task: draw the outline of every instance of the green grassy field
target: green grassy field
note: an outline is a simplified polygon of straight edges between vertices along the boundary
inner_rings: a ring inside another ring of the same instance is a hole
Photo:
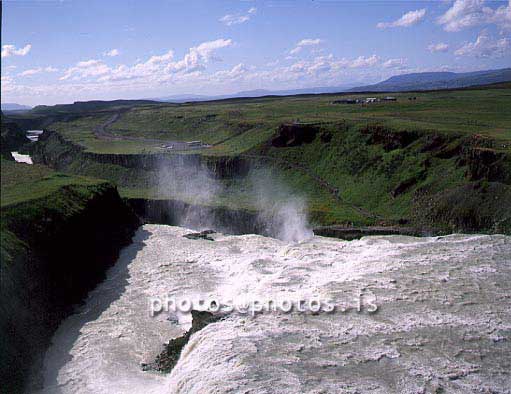
[[[359,225],[408,223],[412,217],[431,217],[430,223],[441,222],[443,226],[455,228],[458,224],[449,212],[435,213],[435,206],[426,203],[433,200],[438,207],[443,204],[442,195],[448,196],[453,206],[469,200],[472,208],[460,207],[461,224],[481,221],[489,229],[493,215],[498,216],[501,203],[493,201],[486,217],[480,218],[475,207],[490,200],[483,190],[495,190],[499,196],[508,193],[511,167],[511,102],[511,83],[483,88],[391,94],[398,100],[364,104],[333,104],[335,100],[346,98],[384,97],[388,94],[316,95],[227,100],[180,104],[148,104],[118,107],[102,104],[102,111],[83,112],[84,105],[65,121],[61,119],[48,126],[88,152],[122,154],[164,153],[177,154],[201,153],[205,162],[212,161],[220,164],[234,156],[249,161],[256,178],[267,180],[267,193],[277,202],[291,195],[305,199],[314,224],[350,223]],[[123,165],[113,157],[108,161],[87,159],[75,150],[67,154],[78,158],[66,164],[65,173],[105,179],[116,184],[124,197],[181,200],[192,203],[258,210],[250,177],[222,178],[219,190],[210,201],[195,201],[195,196],[185,191],[189,180],[185,177],[169,180],[174,187],[163,192],[157,170]],[[279,134],[279,125],[296,122],[315,125],[316,135],[311,141],[293,146],[278,147],[269,142]],[[203,150],[178,151],[166,150],[161,146],[170,141],[188,141],[199,140],[212,146]],[[381,130],[383,138],[409,135],[410,142],[389,147],[373,138],[377,130]],[[107,128],[108,138],[98,139],[93,131],[116,115],[120,116]],[[48,154],[61,154],[66,150],[56,140],[45,148]],[[48,185],[64,183],[69,181],[61,176],[51,176]],[[495,185],[479,186],[478,168],[484,172],[482,179]],[[38,181],[34,191],[45,189],[45,184]],[[486,159],[481,158],[481,149],[490,149]],[[439,145],[429,145],[434,138],[441,139]],[[464,200],[469,185],[471,198]],[[8,197],[13,200],[18,192],[14,191]],[[46,116],[52,109],[46,108]]]
[[[88,115],[83,116],[71,121],[61,121],[51,124],[50,128],[58,132],[70,141],[83,147],[88,151],[99,153],[118,153],[137,154],[149,152],[161,152],[162,150],[158,144],[150,143],[142,141],[118,140],[113,140],[105,141],[97,138],[93,131],[97,127],[102,125],[111,117],[111,113],[102,114]]]
[[[200,140],[214,146],[202,152],[206,154],[240,154],[268,139],[280,124],[298,120],[302,122],[337,122],[346,120],[359,124],[380,124],[396,130],[420,130],[461,134],[481,134],[497,140],[503,149],[511,150],[511,97],[511,84],[503,84],[506,88],[473,89],[412,93],[392,93],[398,101],[367,104],[332,104],[333,101],[345,98],[383,97],[388,94],[370,94],[299,96],[228,100],[177,105],[173,104],[163,104],[136,106],[122,113],[120,119],[110,126],[109,130],[120,137],[150,138],[163,141],[169,140],[184,141]],[[85,146],[88,150],[101,153],[134,153],[163,151],[160,143],[126,140],[102,141],[94,137],[93,130],[98,124],[104,123],[117,107],[104,111],[104,115],[84,116],[73,121],[53,123],[50,128],[55,129],[73,141]],[[408,99],[416,96],[415,100]]]
[[[1,159],[1,206],[4,207],[31,200],[45,197],[65,186],[91,186],[104,183],[104,181],[87,177],[65,174],[56,172],[45,166],[39,165],[31,165],[13,162]]]
[[[327,125],[322,128],[322,132],[327,132],[333,137],[329,143],[323,143],[319,137],[311,143],[293,147],[279,148],[270,146],[262,149],[265,154],[285,162],[305,167],[337,189],[344,204],[362,208],[375,216],[389,220],[397,220],[409,216],[415,189],[428,185],[431,190],[455,187],[464,183],[464,169],[456,166],[455,159],[445,160],[432,158],[430,152],[421,152],[428,134],[420,138],[405,148],[388,150],[379,144],[367,144],[367,138],[360,130],[360,126],[349,124]],[[392,193],[400,184],[411,179],[416,180],[413,188],[397,195]],[[294,182],[299,191],[301,187],[291,176],[288,181]],[[355,222],[360,222],[360,216],[349,219]],[[425,167],[425,161],[429,161],[427,171]]]

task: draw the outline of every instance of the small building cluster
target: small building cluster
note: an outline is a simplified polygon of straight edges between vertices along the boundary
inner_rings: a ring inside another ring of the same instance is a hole
[[[162,144],[161,147],[162,148],[168,151],[173,150],[183,150],[198,149],[207,148],[211,147],[211,145],[203,143],[202,141],[173,141],[171,142],[166,144]]]
[[[331,103],[336,104],[354,104],[361,103],[364,101],[360,99],[342,99],[340,100],[336,100]]]
[[[387,96],[386,97],[380,98],[375,97],[371,97],[356,99],[342,99],[333,101],[332,104],[356,104],[373,103],[383,101],[397,101],[397,97]]]

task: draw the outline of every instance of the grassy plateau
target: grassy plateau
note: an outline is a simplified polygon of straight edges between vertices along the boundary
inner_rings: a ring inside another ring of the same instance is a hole
[[[222,187],[208,204],[256,210],[251,179],[267,179],[266,188],[276,201],[290,194],[304,197],[314,224],[386,224],[407,223],[442,226],[449,229],[479,227],[497,231],[501,227],[488,217],[496,214],[507,227],[507,200],[511,175],[511,82],[483,87],[448,90],[399,93],[332,94],[236,99],[178,104],[153,102],[98,102],[49,107],[39,107],[13,121],[38,123],[37,119],[79,150],[70,151],[57,142],[42,142],[38,162],[47,162],[65,173],[105,179],[115,183],[124,197],[172,199],[196,202],[185,189],[190,180],[186,174],[172,178],[174,186],[163,191],[157,168],[125,164],[134,157],[197,155],[216,172],[233,158],[250,162],[251,176],[235,170],[231,175],[218,177]],[[349,104],[334,102],[346,99],[382,98],[393,96],[395,101]],[[178,142],[202,141],[203,148],[185,150]],[[484,218],[474,211],[488,201],[492,201]],[[453,206],[452,211],[439,210],[448,194]],[[306,133],[307,137],[285,135],[285,125],[291,125],[292,133]],[[68,181],[60,175],[52,177],[50,184]],[[38,181],[32,187],[35,194],[47,181]],[[15,190],[5,195],[8,200],[18,198]],[[286,193],[279,193],[276,185],[285,185]],[[495,195],[493,201],[485,194],[489,190]],[[281,143],[275,143],[280,138],[289,139]],[[459,204],[461,211],[453,211]]]

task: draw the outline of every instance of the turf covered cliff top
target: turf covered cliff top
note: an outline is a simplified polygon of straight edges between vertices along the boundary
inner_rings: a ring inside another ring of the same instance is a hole
[[[46,166],[38,165],[30,165],[1,159],[1,204],[2,208],[16,204],[50,196],[54,192],[58,191],[62,186],[98,186],[106,183],[106,181],[82,176],[77,176],[66,174],[56,172]]]
[[[57,326],[103,277],[104,273],[117,258],[120,248],[129,242],[134,231],[140,225],[139,220],[119,196],[114,186],[110,183],[78,176],[61,174],[43,166],[23,164],[1,159],[0,258],[0,353],[2,357],[0,368],[1,392],[23,393],[27,390],[25,384],[33,363],[41,362],[43,353],[46,349]],[[40,363],[32,368],[36,371],[41,369]]]
[[[89,151],[101,153],[133,153],[175,151],[168,147],[174,142],[200,141],[211,146],[201,152],[208,155],[227,154],[237,154],[248,151],[271,137],[280,124],[291,122],[337,122],[346,120],[361,124],[378,124],[390,127],[395,130],[418,130],[465,135],[480,134],[501,142],[499,148],[510,150],[511,142],[511,83],[502,83],[483,87],[423,92],[305,95],[298,96],[233,99],[196,103],[174,104],[139,101],[77,103],[65,106],[39,107],[24,115],[17,115],[19,119],[31,119],[36,127],[39,119],[45,127],[58,131],[68,139],[83,146]],[[396,101],[352,104],[334,104],[335,101],[350,99],[383,98],[388,96],[396,97]]]
[[[105,179],[117,185],[122,195],[129,198],[170,199],[194,203],[209,186],[201,176],[190,176],[188,172],[162,175],[158,160],[177,160],[167,166],[172,169],[178,161],[186,161],[207,169],[216,178],[204,204],[257,211],[260,207],[254,180],[266,180],[265,191],[274,203],[291,195],[304,198],[314,225],[378,225],[411,224],[428,227],[440,227],[445,231],[470,231],[511,232],[511,112],[511,82],[482,87],[444,91],[345,95],[337,94],[237,99],[181,104],[139,104],[112,109],[102,102],[102,111],[52,114],[48,107],[45,116],[37,118],[32,112],[24,119],[19,115],[15,122],[29,122],[26,127],[37,128],[37,119],[47,124],[48,133],[36,144],[33,157],[36,162],[47,164],[65,173]]]

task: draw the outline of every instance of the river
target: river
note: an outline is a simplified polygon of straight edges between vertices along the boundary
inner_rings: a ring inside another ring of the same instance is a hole
[[[27,154],[22,154],[16,151],[12,151],[11,154],[13,158],[16,162],[28,164],[33,164],[31,157]],[[31,141],[29,142],[34,142],[38,141],[39,137],[43,132],[43,130],[27,130],[26,132],[27,138]]]
[[[106,280],[90,293],[86,303],[61,324],[46,355],[43,373],[44,388],[37,393],[385,393],[483,392],[509,393],[511,385],[511,237],[496,235],[454,235],[443,237],[418,238],[402,236],[375,236],[349,242],[315,236],[296,244],[257,235],[236,236],[212,234],[214,241],[182,237],[191,231],[185,228],[159,225],[145,225],[139,229],[133,243],[123,250],[116,265],[109,270]],[[211,324],[192,336],[173,371],[168,375],[142,371],[141,364],[151,362],[169,340],[183,334],[190,327],[190,314],[178,312],[151,313],[165,296],[175,300],[214,300],[220,304],[232,299],[236,305],[274,300],[280,305],[302,300],[303,311],[264,311],[254,314],[234,311],[218,322]],[[333,312],[315,309],[313,300],[336,306]]]

